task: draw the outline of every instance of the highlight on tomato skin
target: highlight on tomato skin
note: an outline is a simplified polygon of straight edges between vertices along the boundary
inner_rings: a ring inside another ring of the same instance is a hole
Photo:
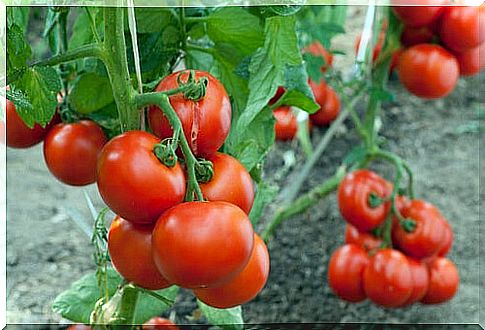
[[[197,298],[210,306],[217,308],[229,308],[244,304],[255,298],[263,289],[268,279],[270,268],[270,259],[268,250],[262,239],[256,234],[254,234],[254,247],[248,263],[244,269],[233,279],[227,283],[217,287],[204,289],[194,289],[193,291]]]

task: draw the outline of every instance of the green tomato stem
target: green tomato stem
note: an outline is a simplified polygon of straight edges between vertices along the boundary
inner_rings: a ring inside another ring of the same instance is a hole
[[[327,196],[332,192],[335,191],[346,173],[346,168],[342,165],[333,176],[316,187],[293,202],[284,206],[285,207],[279,209],[276,214],[263,231],[260,237],[266,242],[270,239],[277,227],[285,220],[293,216],[304,212],[314,205],[319,201]]]
[[[104,7],[105,23],[104,27],[105,31],[104,50],[106,54],[104,61],[113,90],[113,94],[118,110],[121,127],[122,131],[139,129],[140,125],[140,114],[135,105],[134,97],[136,93],[132,86],[129,73],[124,32],[124,27],[123,8],[117,7]]]
[[[72,50],[69,50],[62,54],[55,55],[47,59],[41,60],[36,62],[31,65],[33,66],[53,66],[85,58],[94,57],[103,60],[105,56],[105,54],[100,46],[96,44],[89,44],[78,47]]]

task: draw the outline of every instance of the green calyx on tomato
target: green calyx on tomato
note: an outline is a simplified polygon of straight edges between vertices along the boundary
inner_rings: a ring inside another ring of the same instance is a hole
[[[182,74],[181,72],[177,77],[177,81],[180,87],[184,89],[183,95],[186,99],[194,101],[198,101],[204,98],[206,94],[207,88],[209,82],[208,78],[203,76],[199,78],[199,80],[196,79],[195,72],[194,70],[190,70],[187,82],[184,83],[181,78]]]

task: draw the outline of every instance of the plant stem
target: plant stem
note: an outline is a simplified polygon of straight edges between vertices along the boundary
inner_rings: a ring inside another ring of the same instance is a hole
[[[149,295],[161,301],[166,304],[166,305],[171,306],[176,302],[163,296],[153,291],[145,289],[138,287],[136,287],[137,290],[144,293]]]
[[[185,17],[185,22],[188,23],[195,23],[206,22],[208,21],[208,17]]]
[[[334,176],[333,176],[321,184],[291,203],[282,208],[280,208],[261,235],[262,239],[267,242],[272,235],[275,229],[285,220],[293,216],[301,213],[307,210],[321,199],[325,197],[335,190],[336,190],[341,181],[346,173],[345,166],[340,166]]]
[[[140,125],[140,114],[135,106],[134,97],[135,92],[132,86],[129,73],[124,32],[123,8],[117,7],[104,7],[105,23],[105,38],[104,43],[106,55],[104,61],[112,87],[114,97],[118,110],[122,132],[130,130],[139,129]]]
[[[145,106],[151,104],[158,104],[175,132],[178,130],[183,131],[182,123],[170,103],[167,93],[163,92],[156,92],[135,96],[135,103],[138,106]],[[187,186],[186,201],[192,201],[194,197],[194,192],[198,201],[204,201],[203,196],[196,178],[195,166],[198,166],[198,161],[193,154],[186,138],[185,134],[180,134],[180,144],[186,163],[188,178]]]
[[[139,292],[133,285],[129,284],[122,287],[121,299],[118,306],[118,310],[117,315],[119,319],[115,322],[122,325],[133,325],[134,321],[135,312],[139,294]]]
[[[285,187],[280,194],[280,200],[283,200],[283,203],[288,203],[294,200],[314,165],[318,161],[337,131],[349,115],[349,109],[354,107],[356,103],[360,100],[363,90],[356,95],[353,99],[345,108],[339,116],[331,125],[316,147],[312,155],[302,167],[298,167],[295,171],[299,171],[296,177],[289,186]]]
[[[41,60],[33,63],[32,66],[52,66],[73,61],[84,58],[95,57],[100,59],[104,59],[104,53],[99,45],[95,44],[88,44],[68,51],[64,53],[53,56],[47,59]]]

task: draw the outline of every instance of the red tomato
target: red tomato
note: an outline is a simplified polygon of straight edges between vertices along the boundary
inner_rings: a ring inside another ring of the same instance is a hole
[[[393,10],[400,20],[406,25],[412,27],[420,27],[428,25],[437,20],[441,15],[445,7],[443,6],[448,4],[448,0],[392,0],[391,2]],[[402,4],[406,4],[406,6],[398,6]]]
[[[199,184],[204,197],[211,201],[223,201],[231,203],[239,207],[248,214],[251,210],[254,199],[254,191],[253,182],[250,175],[241,163],[236,159],[227,154],[217,153],[208,159],[213,163],[214,174],[210,182]]]
[[[458,289],[460,279],[456,267],[452,261],[446,258],[436,258],[428,264],[430,278],[428,291],[421,301],[423,304],[436,304],[445,302],[451,299],[456,293]]]
[[[342,299],[352,302],[358,302],[366,299],[366,295],[363,286],[363,274],[366,268],[369,263],[369,259],[366,251],[360,246],[353,244],[346,244],[337,249],[331,256],[328,268],[328,282],[334,293]]]
[[[383,199],[389,197],[392,191],[392,185],[374,172],[365,169],[355,171],[346,175],[339,186],[337,195],[339,207],[342,217],[360,231],[365,232],[369,231],[375,228],[385,221],[387,215],[390,209],[390,202],[384,202],[379,206],[372,208],[369,203],[370,195],[374,194]]]
[[[156,329],[165,330],[179,330],[179,326],[178,328],[174,323],[167,319],[160,317],[154,317],[149,320],[143,324],[142,329],[143,330],[158,330]]]
[[[98,157],[103,147],[106,143],[107,139],[101,128],[92,121],[84,120],[79,122],[70,124],[64,123],[58,124],[51,129],[45,138],[43,148],[45,161],[50,171],[57,179],[66,184],[76,186],[81,186],[90,184],[96,181],[96,169]]]
[[[298,125],[296,117],[288,106],[283,106],[274,110],[273,114],[276,120],[275,125],[275,138],[278,140],[290,140],[294,138],[298,130]]]
[[[48,125],[44,128],[38,124],[35,124],[33,128],[28,127],[17,113],[14,103],[6,99],[6,132],[7,146],[14,148],[28,148],[42,141],[52,126],[60,122],[60,118],[58,114],[56,114]]]
[[[305,53],[310,53],[315,56],[321,56],[324,60],[325,64],[321,67],[321,71],[324,72],[330,67],[332,66],[333,60],[333,54],[332,54],[326,50],[324,46],[319,42],[315,41],[303,49],[304,54]]]
[[[453,243],[454,237],[453,231],[450,225],[447,220],[443,218],[443,222],[445,226],[445,233],[444,238],[442,242],[441,248],[439,250],[437,255],[440,257],[443,257],[447,255],[451,248]]]
[[[416,260],[412,258],[408,258],[409,267],[410,269],[413,282],[413,287],[411,295],[403,305],[403,306],[407,306],[419,301],[423,298],[427,291],[429,286],[429,276],[427,267],[425,263]]]
[[[97,170],[97,183],[100,194],[107,205],[119,216],[135,223],[154,223],[161,214],[170,207],[183,202],[186,189],[184,173],[180,164],[170,168],[161,163],[153,152],[154,146],[161,141],[153,135],[143,131],[130,131],[116,137],[106,144],[99,156]]]
[[[452,50],[462,52],[477,47],[485,41],[485,6],[476,7],[454,6],[446,8],[441,23],[440,35],[441,39],[446,46]]]
[[[116,216],[110,227],[108,235],[108,248],[112,263],[117,271],[127,280],[141,287],[152,290],[158,290],[172,286],[159,272],[156,267],[152,257],[152,242],[151,244],[153,226],[147,225],[137,225]]]
[[[205,289],[195,289],[194,293],[198,299],[211,306],[217,308],[229,308],[244,304],[255,298],[265,285],[269,274],[270,264],[269,254],[266,246],[262,239],[256,234],[254,234],[254,247],[251,256],[247,265],[236,277],[227,283],[217,287]]]
[[[396,222],[392,229],[392,234],[393,242],[404,252],[408,255],[419,259],[426,258],[438,253],[443,244],[446,228],[439,210],[431,204],[421,200],[412,200],[408,205],[401,210],[401,215],[405,218],[414,220],[416,224],[416,228],[412,232],[408,233]]]
[[[285,88],[281,86],[279,86],[274,96],[270,99],[269,104],[270,105],[271,105],[277,102],[285,92]]]
[[[240,273],[248,263],[253,247],[253,231],[251,223],[245,213],[238,207],[226,202],[215,201],[213,202],[189,202],[180,204],[166,211],[158,220],[152,238],[154,259],[158,269],[168,280],[182,287],[188,288],[215,287],[228,282]]]
[[[466,50],[460,53],[455,53],[456,58],[459,64],[460,71],[460,75],[465,76],[469,76],[477,74],[485,68],[485,42],[480,45],[480,46]]]
[[[459,67],[458,62],[453,55],[440,46],[432,44],[420,44],[407,49],[401,54],[398,66],[399,78],[401,82],[409,92],[419,97],[431,99],[444,97],[452,92],[458,80],[459,74]]]
[[[310,119],[313,124],[317,126],[324,126],[329,124],[336,119],[340,111],[340,98],[332,87],[328,86],[326,88],[326,95],[324,103],[320,104],[321,108],[314,114],[310,115]]]
[[[326,103],[327,91],[327,83],[322,79],[317,83],[309,79],[308,83],[311,88],[315,98],[316,103],[320,105],[321,107]]]
[[[364,290],[368,298],[375,303],[384,307],[392,308],[402,306],[409,298],[413,292],[413,278],[407,257],[399,251],[390,249],[383,249],[370,258],[369,264],[365,270],[363,276],[363,280]]]
[[[182,93],[170,96],[170,102],[182,122],[183,130],[191,149],[196,156],[205,157],[213,155],[223,144],[229,132],[231,124],[231,106],[229,97],[223,85],[214,77],[208,73],[203,71],[195,71],[196,80],[202,77],[208,78],[208,84],[204,98],[198,101],[194,101],[185,99]],[[173,131],[168,120],[158,106],[151,106],[149,112],[149,123],[153,133],[162,139],[172,137]],[[189,70],[180,72],[176,72],[164,78],[159,84],[155,90],[159,92],[174,89],[179,87],[177,80],[180,74],[183,82],[188,80]]]
[[[433,38],[434,34],[430,27],[426,26],[416,28],[408,26],[405,26],[402,32],[401,37],[401,43],[406,47],[410,47],[418,44],[431,42],[432,38]]]
[[[354,244],[359,246],[363,248],[367,251],[373,250],[378,248],[382,244],[382,240],[368,233],[358,231],[358,229],[351,225],[347,223],[345,233],[345,244]]]

